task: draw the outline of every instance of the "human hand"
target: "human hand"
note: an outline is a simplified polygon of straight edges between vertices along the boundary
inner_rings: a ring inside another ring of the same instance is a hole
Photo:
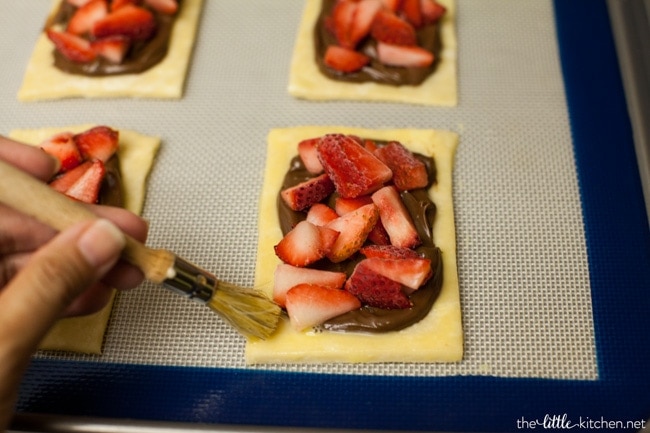
[[[49,329],[60,317],[92,313],[100,309],[108,302],[112,288],[125,289],[137,286],[143,279],[141,272],[129,265],[118,260],[124,244],[123,232],[143,242],[147,233],[147,224],[137,216],[125,210],[99,206],[90,207],[101,219],[76,225],[60,233],[15,210],[0,204],[0,432],[6,429],[12,414],[19,384],[31,355]],[[49,179],[58,169],[56,161],[39,149],[0,137],[0,158],[43,180]]]

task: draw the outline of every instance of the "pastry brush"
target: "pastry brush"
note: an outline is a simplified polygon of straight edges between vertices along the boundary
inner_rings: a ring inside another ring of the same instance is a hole
[[[276,329],[281,311],[280,307],[263,294],[253,289],[239,287],[232,284],[220,281],[210,273],[177,256],[168,250],[149,248],[126,234],[126,244],[121,257],[139,268],[144,274],[146,279],[205,304],[217,313],[243,335],[263,339],[269,337]],[[0,160],[0,201],[26,214],[59,231],[63,230],[77,223],[98,218],[88,207],[58,192],[26,173]]]

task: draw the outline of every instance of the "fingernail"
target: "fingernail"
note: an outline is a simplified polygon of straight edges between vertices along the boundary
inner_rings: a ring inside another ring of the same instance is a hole
[[[53,161],[53,175],[58,173],[61,168],[61,162],[58,158],[51,156],[51,158]]]
[[[78,249],[89,264],[97,268],[103,269],[106,266],[114,264],[120,252],[125,246],[125,239],[123,233],[112,223],[104,219],[99,219],[93,223],[82,235],[79,239],[77,245]]]

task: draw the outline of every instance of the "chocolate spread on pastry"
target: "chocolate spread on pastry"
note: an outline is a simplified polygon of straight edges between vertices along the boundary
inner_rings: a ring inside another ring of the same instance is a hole
[[[99,56],[92,62],[82,63],[70,61],[57,50],[53,50],[54,66],[60,70],[72,74],[91,76],[106,76],[124,74],[133,74],[140,73],[154,66],[163,60],[167,53],[172,31],[175,16],[167,15],[151,10],[156,20],[156,31],[153,37],[145,41],[139,41],[133,42],[123,62],[118,64],[112,63]],[[62,1],[59,10],[48,21],[46,29],[56,24],[66,26],[77,8],[66,1]]]
[[[425,188],[401,192],[401,197],[414,222],[422,243],[416,250],[431,260],[433,275],[424,285],[410,295],[413,306],[407,309],[382,309],[366,306],[331,319],[324,323],[320,328],[331,331],[366,332],[384,332],[400,330],[412,325],[423,319],[428,314],[440,292],[442,284],[442,259],[440,250],[436,247],[432,235],[432,225],[436,211],[435,205],[428,196],[428,189],[435,183],[436,175],[434,159],[420,154],[415,154],[427,167],[429,183]],[[281,229],[284,234],[306,217],[306,213],[293,211],[284,202],[278,193],[277,206]],[[306,169],[297,155],[292,161],[283,181],[282,190],[313,177]],[[309,267],[333,271],[344,272],[349,276],[358,262],[364,257],[358,251],[353,257],[341,263],[333,263],[326,259],[322,260]],[[336,193],[329,197],[328,204],[333,207]],[[387,143],[376,142],[379,146]]]
[[[439,31],[439,25],[436,23],[423,26],[416,30],[418,45],[434,54],[434,62],[429,67],[408,68],[387,66],[380,63],[376,58],[376,45],[373,39],[369,37],[360,43],[357,50],[371,57],[370,63],[359,71],[351,73],[344,73],[331,69],[324,64],[324,53],[328,46],[336,44],[336,39],[327,28],[325,22],[337,0],[323,0],[321,11],[314,29],[314,40],[317,65],[321,72],[331,79],[352,82],[375,82],[392,85],[409,85],[416,86],[420,84],[435,71],[437,60],[441,47]]]
[[[119,207],[123,207],[124,202],[123,198],[122,183],[119,161],[117,155],[113,155],[105,164],[106,174],[101,187],[99,197],[99,203],[105,205]]]

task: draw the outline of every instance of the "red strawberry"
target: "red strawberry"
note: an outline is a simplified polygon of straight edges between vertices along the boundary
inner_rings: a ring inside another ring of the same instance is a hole
[[[399,191],[403,191],[426,187],[428,184],[428,174],[425,164],[399,142],[393,141],[384,146],[377,149],[374,154],[390,168],[393,173],[393,182]]]
[[[86,203],[96,203],[99,197],[99,194],[106,171],[102,161],[97,160],[92,162],[91,161],[88,168],[64,193],[70,197]]]
[[[89,169],[92,164],[91,160],[82,163],[74,168],[54,178],[48,185],[59,192],[64,193],[71,188],[74,183]]]
[[[394,13],[387,10],[380,10],[375,16],[371,30],[371,36],[379,42],[382,42],[395,45],[412,46],[417,46],[417,36],[414,27],[408,22],[399,17]]]
[[[349,0],[339,0],[334,6],[330,15],[328,25],[340,46],[346,48],[355,49],[350,37],[350,31],[356,10],[357,6],[356,2]]]
[[[312,284],[301,284],[289,290],[286,295],[286,308],[290,321],[291,325],[295,330],[300,331],[321,324],[327,320],[350,311],[356,310],[361,307],[360,301],[353,295],[346,291],[338,289],[333,289]]]
[[[360,41],[364,39],[369,34],[375,15],[382,7],[381,0],[360,0],[357,4],[349,32],[349,37],[352,47],[356,47]]]
[[[368,204],[373,203],[371,198],[369,195],[366,195],[355,198],[349,198],[337,197],[335,201],[335,209],[338,214],[341,215],[348,213]],[[378,220],[368,235],[367,239],[376,244],[383,245],[390,244],[390,240],[388,235],[380,220]]]
[[[316,203],[310,207],[307,213],[306,220],[311,223],[318,226],[323,226],[335,219],[339,216],[335,211],[335,210],[326,205],[322,203]]]
[[[340,72],[349,73],[357,71],[361,69],[370,62],[370,57],[369,57],[362,53],[349,48],[341,47],[343,46],[330,45],[326,50],[324,56],[324,63],[329,67]]]
[[[40,147],[47,153],[58,159],[60,163],[60,168],[59,172],[65,172],[78,166],[82,161],[82,157],[76,145],[73,140],[73,134],[68,132],[64,132],[55,135],[40,143]]]
[[[420,5],[424,24],[430,24],[438,21],[446,12],[446,8],[434,0],[420,0]]]
[[[328,223],[325,227],[336,231],[340,233],[338,237],[326,255],[329,260],[335,263],[340,262],[348,258],[358,251],[363,245],[372,229],[378,221],[379,215],[377,207],[373,204],[368,204],[344,215]]]
[[[407,295],[403,292],[401,284],[375,272],[366,265],[367,260],[363,260],[358,263],[349,279],[346,282],[345,289],[359,299],[361,303],[372,307],[384,309],[401,309],[410,308],[412,304]]]
[[[399,9],[402,0],[382,0],[383,5],[389,10],[395,12]]]
[[[298,184],[281,191],[281,196],[285,203],[294,211],[301,211],[319,202],[334,192],[334,185],[327,174],[322,175],[309,179]]]
[[[54,44],[57,50],[72,62],[83,63],[87,63],[92,61],[96,58],[96,54],[92,49],[88,41],[78,36],[69,33],[48,29],[46,33],[48,37]]]
[[[374,140],[367,139],[365,141],[364,139],[363,145],[365,148],[371,152],[373,152],[376,150],[377,146],[377,145]]]
[[[365,257],[370,258],[396,259],[417,258],[423,258],[420,254],[414,250],[409,248],[398,247],[391,245],[368,245],[361,248],[360,251]]]
[[[428,67],[433,63],[434,55],[425,49],[418,46],[402,46],[379,42],[377,44],[377,57],[380,62],[386,65],[402,67]]]
[[[335,272],[294,266],[282,263],[276,269],[274,276],[273,299],[280,307],[285,307],[286,292],[296,285],[303,284],[315,284],[332,289],[341,289],[346,279],[346,274],[342,272]]]
[[[91,0],[76,10],[70,19],[67,26],[67,32],[77,35],[82,35],[91,32],[95,22],[96,22],[105,17],[108,12],[108,5],[106,0]]]
[[[415,28],[419,28],[423,23],[422,11],[421,9],[420,0],[402,0],[400,7],[400,9],[407,21],[412,24]]]
[[[373,258],[364,259],[364,265],[371,270],[403,285],[414,291],[421,287],[429,278],[432,274],[430,258],[418,258],[393,259]]]
[[[372,196],[372,200],[379,210],[379,214],[383,225],[388,233],[392,245],[400,247],[411,248],[420,244],[420,239],[411,217],[401,200],[398,192],[396,188],[392,186],[386,186],[376,192]]]
[[[336,191],[343,197],[356,197],[370,193],[378,189],[393,176],[391,170],[382,162],[351,137],[340,134],[328,134],[321,138],[317,148],[320,161],[336,187]]]
[[[140,6],[142,2],[142,0],[112,0],[110,7],[110,11],[114,11],[126,5],[131,5]]]
[[[130,46],[130,39],[120,35],[115,35],[91,41],[91,48],[100,56],[115,64],[121,64]]]
[[[145,4],[146,4],[156,11],[160,13],[168,15],[172,15],[176,13],[178,9],[178,5],[177,0],[144,0]]]
[[[95,160],[100,160],[105,163],[117,150],[119,143],[119,132],[108,127],[104,126],[98,126],[73,136],[73,138],[84,159]]]
[[[319,174],[323,172],[323,167],[318,158],[316,146],[320,139],[320,137],[316,138],[312,138],[303,140],[299,142],[298,147],[298,153],[302,162],[307,170],[308,171],[313,174]]]
[[[338,231],[325,227],[316,226],[306,221],[301,221],[290,231],[281,240],[274,248],[276,255],[284,262],[296,266],[304,267],[319,260],[325,256],[331,249],[339,235]]]
[[[155,19],[152,13],[146,9],[128,4],[110,13],[105,17],[94,24],[92,34],[97,38],[118,35],[126,36],[134,40],[146,40],[153,36],[156,29]]]

